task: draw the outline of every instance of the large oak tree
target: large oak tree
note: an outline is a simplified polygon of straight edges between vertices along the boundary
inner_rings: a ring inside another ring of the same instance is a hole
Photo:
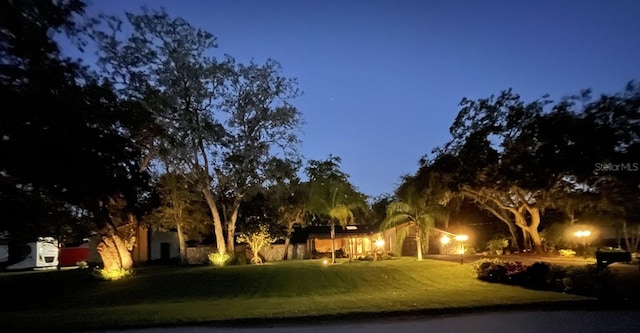
[[[0,94],[3,107],[0,120],[0,153],[3,157],[0,163],[0,205],[3,217],[1,228],[10,231],[13,236],[37,237],[70,226],[63,220],[92,222],[94,230],[99,232],[101,239],[98,250],[106,269],[129,268],[133,265],[130,253],[133,239],[120,226],[137,215],[140,193],[147,183],[147,174],[141,171],[139,165],[142,155],[132,135],[133,131],[145,118],[130,117],[138,111],[137,104],[124,102],[115,95],[109,82],[102,83],[76,60],[65,57],[55,39],[63,34],[75,41],[82,41],[85,4],[81,1],[2,1],[0,11]],[[54,229],[50,227],[60,221]]]

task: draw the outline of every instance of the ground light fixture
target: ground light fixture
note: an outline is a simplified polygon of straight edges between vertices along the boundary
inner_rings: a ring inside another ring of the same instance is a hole
[[[460,242],[460,264],[463,264],[464,246],[464,242],[468,240],[468,236],[466,235],[456,235],[454,239],[459,242]]]

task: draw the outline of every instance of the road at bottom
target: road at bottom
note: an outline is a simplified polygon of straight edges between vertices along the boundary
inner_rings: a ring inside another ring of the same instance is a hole
[[[250,332],[261,333],[317,333],[321,332],[342,333],[420,332],[493,333],[497,332],[540,333],[569,333],[608,332],[625,333],[640,332],[640,311],[636,309],[630,310],[621,310],[585,310],[497,312],[435,317],[375,320],[332,324],[325,323],[317,325],[281,326],[233,328],[229,327],[184,327],[140,329],[98,332],[129,333],[209,333],[213,332],[240,333]]]

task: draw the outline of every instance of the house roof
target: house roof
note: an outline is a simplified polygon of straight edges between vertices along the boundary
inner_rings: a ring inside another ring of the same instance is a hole
[[[344,227],[337,225],[335,227],[335,232],[336,238],[353,237],[368,237],[374,234],[379,232],[379,225],[348,225]],[[307,234],[307,238],[331,238],[331,226],[307,226],[305,230]]]

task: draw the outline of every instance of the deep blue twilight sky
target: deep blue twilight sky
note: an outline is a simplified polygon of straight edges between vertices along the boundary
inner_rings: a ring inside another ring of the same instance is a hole
[[[342,170],[350,174],[352,183],[364,193],[373,196],[393,191],[401,175],[416,172],[419,158],[449,140],[448,129],[456,115],[461,97],[484,98],[510,87],[527,101],[549,94],[555,99],[592,87],[596,93],[614,93],[622,90],[629,80],[640,78],[640,0],[550,0],[528,1],[494,0],[475,1],[327,0],[212,0],[208,1],[94,0],[89,3],[88,13],[122,14],[126,11],[138,12],[142,4],[154,9],[164,6],[172,16],[180,16],[196,27],[208,30],[218,37],[219,55],[230,54],[240,61],[274,59],[281,63],[287,76],[297,77],[304,95],[293,102],[305,118],[300,149],[305,159],[323,159],[332,154],[342,158]]]

